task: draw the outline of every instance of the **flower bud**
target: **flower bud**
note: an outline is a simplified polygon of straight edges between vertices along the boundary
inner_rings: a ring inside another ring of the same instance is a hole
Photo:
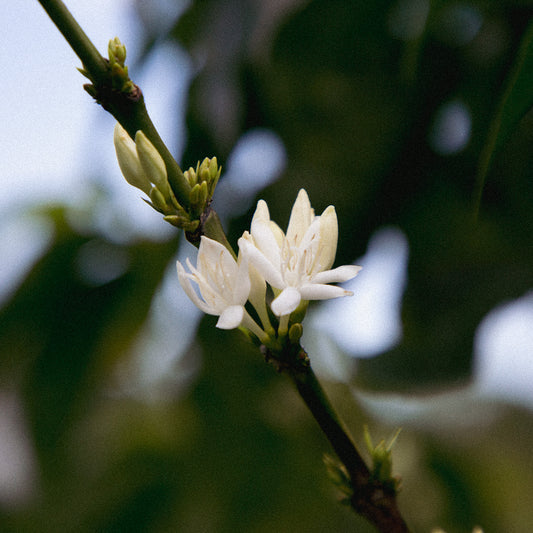
[[[184,175],[188,182],[192,189],[197,183],[197,176],[195,170],[191,167],[186,171],[185,170]]]
[[[161,192],[155,187],[150,191],[150,198],[154,207],[163,213],[167,211],[167,207],[165,199]]]
[[[152,188],[151,184],[143,169],[139,159],[135,143],[121,125],[117,123],[114,130],[114,143],[119,166],[127,182],[149,195]]]
[[[289,339],[291,344],[298,344],[302,336],[303,332],[303,327],[301,323],[294,323],[296,324],[292,324],[289,330]]]
[[[150,180],[165,197],[168,197],[169,187],[166,168],[164,161],[157,150],[143,132],[140,130],[136,132],[135,143],[139,159],[145,173]]]

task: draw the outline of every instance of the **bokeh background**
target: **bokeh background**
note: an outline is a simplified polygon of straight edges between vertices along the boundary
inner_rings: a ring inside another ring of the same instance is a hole
[[[362,426],[367,423],[375,440],[389,437],[397,426],[404,428],[394,451],[394,468],[404,481],[399,503],[414,532],[441,526],[449,532],[466,532],[481,524],[486,532],[528,532],[533,522],[531,495],[533,488],[533,123],[531,113],[533,73],[530,23],[533,7],[529,1],[347,0],[115,0],[66,2],[102,53],[116,34],[127,44],[131,77],[141,86],[154,121],[184,169],[206,156],[216,156],[225,169],[214,201],[233,244],[247,227],[258,197],[267,200],[274,220],[285,226],[298,189],[305,187],[317,212],[334,203],[339,219],[338,264],[356,262],[365,268],[350,285],[355,297],[313,305],[306,321],[305,345],[332,399],[363,450]],[[2,102],[0,220],[0,530],[12,532],[279,532],[372,531],[367,524],[339,504],[321,461],[329,446],[286,379],[269,367],[238,333],[216,330],[214,317],[202,317],[181,292],[175,273],[175,259],[194,256],[195,250],[145,204],[120,176],[112,145],[113,121],[84,94],[76,57],[35,0],[0,5]],[[480,203],[475,200],[482,161],[490,161]],[[492,150],[486,147],[498,116],[502,132]]]

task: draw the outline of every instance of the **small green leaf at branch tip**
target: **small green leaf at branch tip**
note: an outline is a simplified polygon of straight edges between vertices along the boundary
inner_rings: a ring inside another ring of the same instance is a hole
[[[81,74],[92,82],[94,81],[89,72],[84,68],[77,68],[78,72],[82,73]]]
[[[93,99],[97,99],[98,95],[98,92],[95,87],[91,84],[85,84],[84,83],[83,88]]]
[[[324,454],[323,461],[326,467],[329,479],[341,492],[343,496],[340,498],[340,502],[349,506],[354,493],[352,483],[348,472],[343,464],[328,454]]]
[[[184,216],[174,215],[167,215],[163,217],[165,221],[178,228],[183,230],[187,232],[193,232],[197,230],[200,223],[200,220],[191,220]]]
[[[373,464],[371,471],[372,478],[379,481],[396,492],[400,489],[400,479],[392,476],[392,449],[402,429],[398,427],[387,445],[383,439],[374,447],[367,424],[364,427],[364,437],[366,446],[371,456]]]

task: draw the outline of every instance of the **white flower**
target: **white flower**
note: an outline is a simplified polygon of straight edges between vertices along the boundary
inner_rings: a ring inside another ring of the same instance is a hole
[[[216,326],[222,329],[232,329],[239,326],[248,319],[248,314],[244,308],[251,289],[251,284],[248,272],[248,264],[246,259],[237,262],[231,254],[222,244],[202,235],[197,258],[197,268],[193,267],[188,258],[186,263],[191,273],[187,273],[181,262],[177,261],[178,278],[186,294],[199,309],[208,314],[220,316]],[[192,286],[191,281],[197,284],[200,296]]]
[[[239,247],[243,254],[271,286],[279,293],[270,306],[277,316],[287,315],[296,310],[302,300],[319,300],[351,295],[353,293],[337,286],[327,285],[333,282],[344,282],[356,276],[362,267],[351,265],[346,265],[330,270],[335,258],[338,235],[338,224],[334,207],[330,206],[319,216],[315,216],[306,191],[301,189],[292,209],[286,236],[277,224],[271,221],[267,204],[263,200],[259,200],[251,225],[251,235],[246,232],[239,240]]]

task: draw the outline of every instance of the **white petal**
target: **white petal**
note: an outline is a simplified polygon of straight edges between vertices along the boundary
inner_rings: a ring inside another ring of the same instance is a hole
[[[314,211],[311,206],[307,193],[305,189],[301,189],[293,206],[290,217],[286,235],[290,243],[293,244],[299,245],[307,229],[313,220],[314,218]]]
[[[259,200],[257,204],[256,210],[252,218],[251,226],[258,222],[266,222],[270,221],[270,216],[268,206],[264,200]]]
[[[300,294],[299,290],[293,287],[288,287],[283,290],[278,297],[273,300],[271,304],[271,308],[275,315],[280,316],[286,315],[292,313],[298,306],[302,298]]]
[[[249,264],[247,258],[244,258],[240,264],[233,280],[234,285],[233,290],[233,303],[243,306],[246,302],[250,294],[251,286],[251,282],[249,274]]]
[[[202,236],[199,248],[197,262],[200,263],[200,261],[204,262],[214,268],[216,266],[223,269],[225,273],[229,275],[235,273],[237,270],[237,263],[225,246],[218,242],[205,236]]]
[[[277,288],[283,288],[285,284],[280,271],[276,269],[270,261],[252,244],[245,239],[241,237],[238,242],[239,247],[243,254],[247,256],[251,264],[256,268],[259,273],[268,283]]]
[[[299,289],[302,299],[307,300],[321,300],[353,295],[353,293],[337,286],[313,283],[301,286]]]
[[[273,221],[270,221],[269,226],[269,227],[272,232],[277,243],[279,248],[281,248],[284,240],[285,239],[285,235],[283,231],[279,226],[278,224]]]
[[[181,263],[178,260],[177,264],[178,278],[181,285],[183,289],[187,295],[191,300],[199,309],[205,313],[210,314],[218,315],[218,313],[210,306],[206,304],[203,300],[199,298],[190,281],[191,275],[187,273]]]
[[[362,267],[354,265],[344,265],[333,269],[318,273],[314,275],[311,279],[311,283],[324,283],[343,282],[351,279],[355,277],[362,269]]]
[[[329,206],[322,214],[320,217],[320,229],[319,260],[322,270],[330,269],[333,264],[335,258],[338,238],[338,222],[334,206]]]
[[[248,298],[251,303],[256,309],[265,307],[266,283],[263,277],[259,273],[253,265],[249,265],[249,274],[251,285],[251,289]]]
[[[253,225],[252,226],[251,230],[255,246],[274,264],[279,264],[280,258],[280,246],[273,232],[272,232],[270,224],[262,222],[258,222]]]
[[[243,319],[244,314],[244,310],[243,306],[234,305],[226,308],[221,314],[217,322],[216,327],[223,329],[233,329],[239,326]]]

